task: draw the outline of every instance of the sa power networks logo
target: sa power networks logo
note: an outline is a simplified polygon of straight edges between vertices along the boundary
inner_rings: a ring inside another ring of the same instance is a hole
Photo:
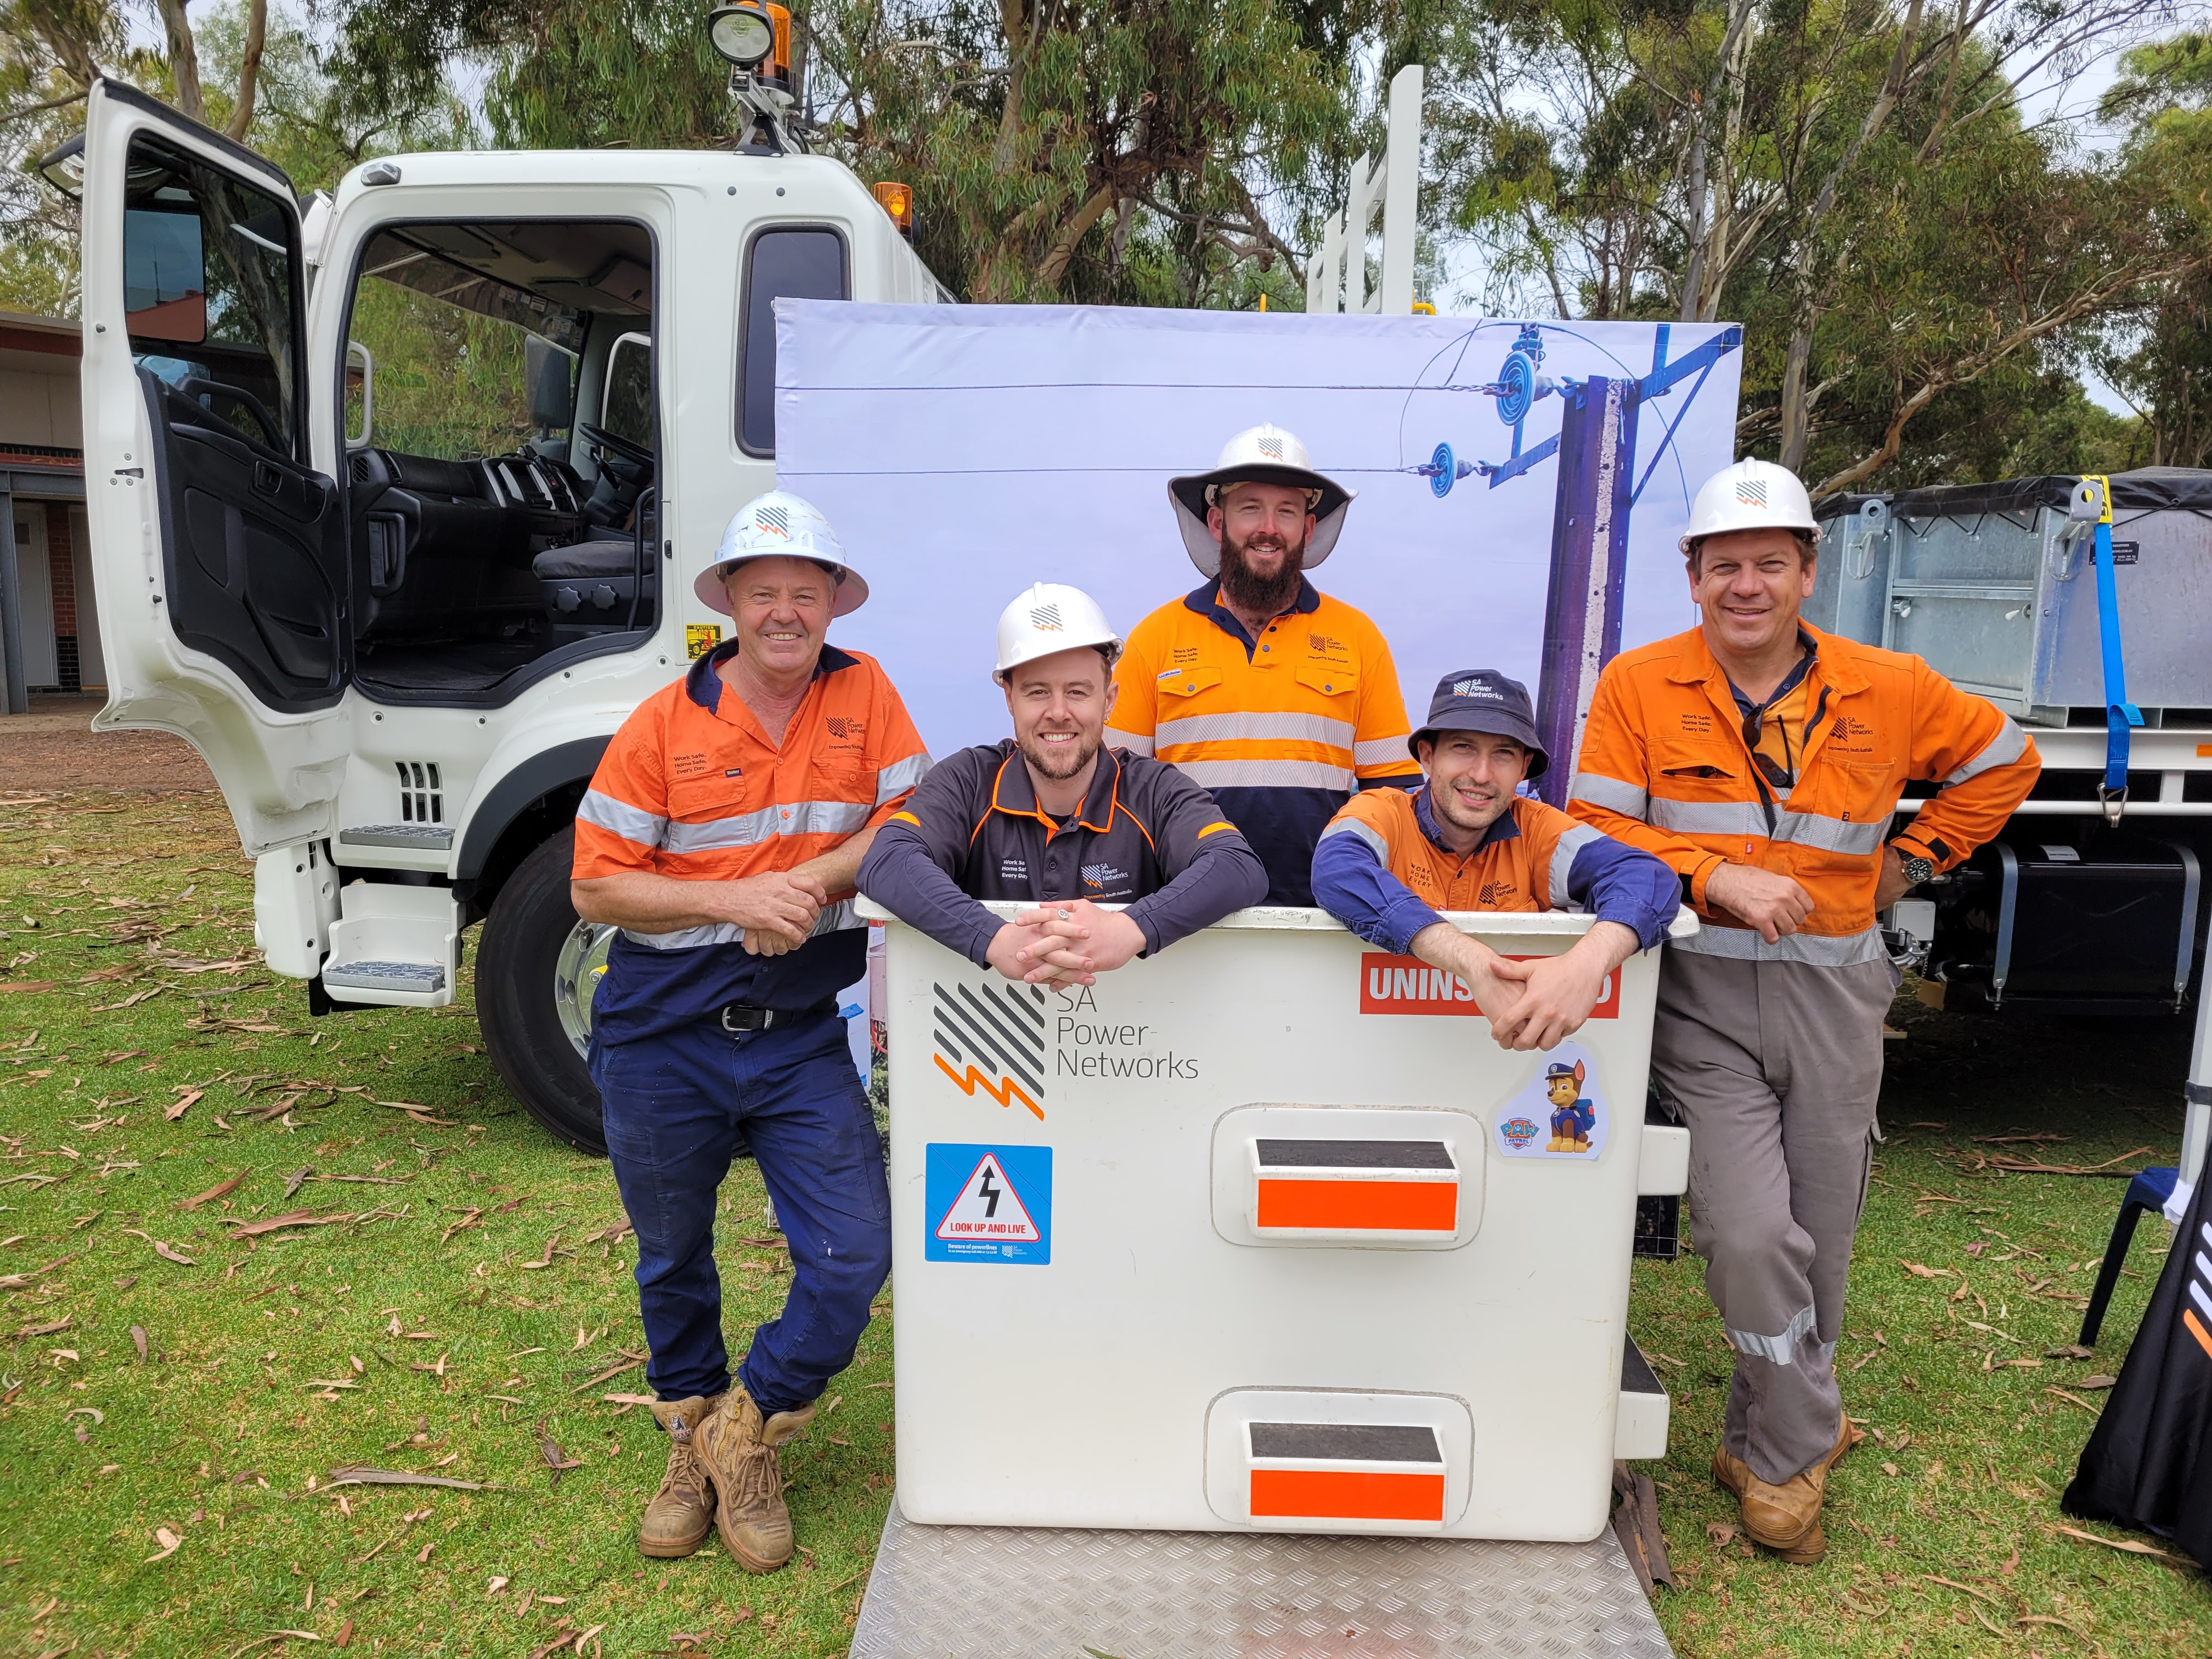
[[[1482,1015],[1472,988],[1456,976],[1413,957],[1366,951],[1360,957],[1358,1010],[1361,1014]],[[1607,975],[1589,1018],[1618,1018],[1620,1009],[1618,975]],[[1508,960],[1533,960],[1528,957],[1510,957]]]
[[[933,1059],[937,1066],[970,1097],[980,1089],[1003,1107],[1017,1100],[1042,1121],[1044,1078],[1047,1073],[1045,993],[1041,988],[988,983],[979,987],[957,982],[951,986],[933,982]]]
[[[1197,1082],[1200,1075],[1200,1057],[1179,1046],[1170,1029],[1151,1020],[1131,1018],[1102,1008],[1095,988],[1077,986],[1045,988],[988,980],[979,982],[933,982],[933,1060],[939,1070],[970,1099],[980,1094],[1004,1107],[1018,1103],[1043,1121],[1046,1080],[1057,1089],[1089,1082],[1143,1087]]]

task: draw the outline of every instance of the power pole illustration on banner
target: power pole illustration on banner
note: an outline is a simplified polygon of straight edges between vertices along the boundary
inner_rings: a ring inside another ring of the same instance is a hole
[[[1560,325],[1523,323],[1495,381],[1472,389],[1495,400],[1497,416],[1512,432],[1511,453],[1501,462],[1460,459],[1449,441],[1437,443],[1428,463],[1409,469],[1426,477],[1439,501],[1462,479],[1481,475],[1492,489],[1556,456],[1559,460],[1537,714],[1539,734],[1554,762],[1536,787],[1542,799],[1564,806],[1599,672],[1619,652],[1632,512],[1717,362],[1742,344],[1741,327],[1727,326],[1680,358],[1668,360],[1670,325],[1658,325],[1649,374],[1553,379],[1541,374],[1545,329],[1575,334]],[[1639,477],[1634,474],[1640,412],[1644,404],[1666,396],[1695,375]],[[1555,394],[1564,402],[1559,434],[1523,450],[1523,425],[1536,403]]]

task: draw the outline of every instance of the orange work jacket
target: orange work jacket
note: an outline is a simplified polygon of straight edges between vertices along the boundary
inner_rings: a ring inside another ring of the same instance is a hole
[[[1596,829],[1662,858],[1684,878],[1686,896],[1707,926],[1671,947],[1694,953],[1843,967],[1886,956],[1873,909],[1885,841],[1893,839],[1905,856],[1928,856],[1941,872],[1955,866],[1997,831],[2036,781],[2040,761],[2026,732],[1984,699],[1960,690],[1917,657],[1869,647],[1799,624],[1816,649],[1806,681],[1813,717],[1792,787],[1776,790],[1753,769],[1729,683],[1698,629],[1618,655],[1603,671],[1595,694],[1570,790],[1569,811]],[[1774,944],[1705,902],[1706,883],[1723,861],[1753,865],[1796,878],[1812,896],[1814,907],[1798,933]],[[1939,791],[1891,837],[1892,818],[1907,781],[1936,781]]]

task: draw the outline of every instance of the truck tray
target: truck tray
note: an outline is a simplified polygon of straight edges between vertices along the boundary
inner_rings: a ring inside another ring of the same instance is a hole
[[[1461,1656],[1545,1655],[1547,1659],[1672,1659],[1672,1650],[1612,1530],[1587,1544],[1495,1542],[1437,1539],[917,1525],[906,1520],[894,1501],[858,1620],[849,1659],[1081,1659],[1086,1650],[1117,1659],[1460,1659]]]

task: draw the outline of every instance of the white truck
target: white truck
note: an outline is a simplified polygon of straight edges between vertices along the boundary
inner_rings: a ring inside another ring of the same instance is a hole
[[[775,483],[775,300],[787,295],[929,304],[951,300],[902,234],[907,199],[793,141],[771,80],[739,70],[732,86],[752,118],[735,151],[422,154],[365,163],[304,216],[289,179],[269,161],[118,82],[94,86],[85,137],[46,169],[82,189],[84,471],[110,700],[95,725],[173,732],[208,761],[256,866],[256,937],[274,971],[302,981],[316,1013],[364,1004],[436,1007],[453,1000],[465,929],[481,920],[476,1003],[489,1054],[530,1115],[578,1147],[601,1149],[600,1107],[582,1058],[608,930],[579,923],[568,899],[573,812],[610,737],[638,703],[720,637],[724,620],[697,605],[691,583],[735,508]]]

